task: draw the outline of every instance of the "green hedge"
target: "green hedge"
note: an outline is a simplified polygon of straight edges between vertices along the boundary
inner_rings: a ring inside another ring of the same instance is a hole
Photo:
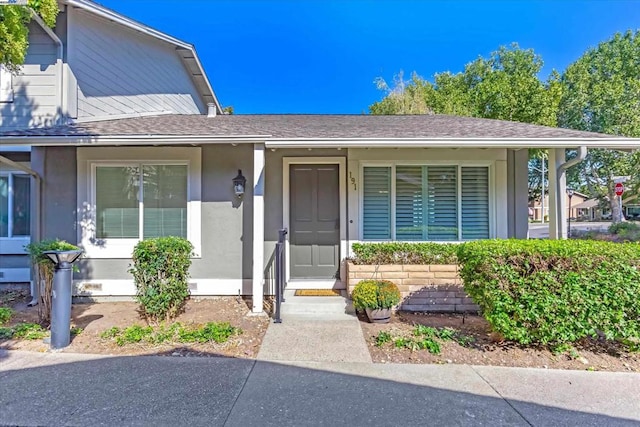
[[[135,299],[140,304],[139,311],[142,317],[154,321],[161,321],[174,318],[183,312],[186,302],[190,295],[188,285],[189,270],[193,248],[192,244],[184,238],[176,237],[161,237],[141,241],[135,246],[133,254],[133,266],[128,270],[133,276],[137,291]]]
[[[573,342],[585,337],[603,335],[608,339],[640,339],[640,244],[566,240],[493,240],[464,243],[458,247],[458,258],[462,267],[460,272],[465,290],[481,308],[484,316],[495,330],[508,339],[524,344],[555,344]]]
[[[459,245],[455,244],[445,244],[426,242],[415,243],[399,242],[390,242],[388,243],[354,243],[352,246],[354,256],[349,261],[359,265],[396,264],[457,264],[456,250]]]

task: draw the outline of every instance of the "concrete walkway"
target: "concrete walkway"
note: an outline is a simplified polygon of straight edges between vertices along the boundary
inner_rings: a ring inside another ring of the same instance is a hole
[[[283,322],[279,324],[271,323],[266,333],[257,360],[270,361],[348,362],[372,362],[359,322],[350,303],[344,297],[308,297],[294,296],[294,290],[286,290],[285,295],[286,302],[282,304],[282,316]]]
[[[330,425],[368,426],[422,425],[463,426],[640,426],[640,374],[485,367],[454,365],[390,365],[366,363],[324,362],[274,362],[216,357],[173,357],[151,356],[110,357],[60,353],[0,352],[0,425],[92,426],[96,425],[283,426]]]

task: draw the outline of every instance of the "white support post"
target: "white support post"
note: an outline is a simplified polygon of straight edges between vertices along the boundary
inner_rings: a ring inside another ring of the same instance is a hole
[[[548,170],[549,176],[549,239],[567,239],[567,222],[566,199],[566,174],[564,171],[558,172],[559,167],[565,163],[565,148],[558,148],[554,149],[549,149],[549,166]]]
[[[252,313],[263,313],[264,281],[264,180],[265,158],[265,149],[264,144],[254,143],[253,170],[253,258],[252,281]]]

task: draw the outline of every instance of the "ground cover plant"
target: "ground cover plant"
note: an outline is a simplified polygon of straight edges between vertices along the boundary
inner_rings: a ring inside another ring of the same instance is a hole
[[[448,327],[439,328],[416,324],[410,334],[404,333],[393,333],[386,331],[380,331],[375,338],[375,342],[376,346],[381,347],[389,345],[399,349],[407,349],[414,351],[425,350],[432,354],[437,355],[441,354],[441,343],[448,341],[455,341],[462,346],[466,346],[473,342],[473,337],[467,336],[452,328]]]
[[[590,337],[636,343],[640,338],[640,245],[633,243],[618,243],[577,240],[494,240],[471,242],[460,245],[458,253],[465,290],[481,308],[483,315],[494,330],[508,340],[527,345],[572,343]]]
[[[242,334],[242,329],[233,326],[226,322],[209,322],[203,325],[185,325],[179,322],[176,322],[168,325],[162,324],[155,327],[149,326],[133,325],[125,328],[113,327],[99,334],[102,339],[113,340],[119,346],[138,343],[154,344],[173,343],[204,343],[208,342],[223,343],[228,341],[230,337]]]

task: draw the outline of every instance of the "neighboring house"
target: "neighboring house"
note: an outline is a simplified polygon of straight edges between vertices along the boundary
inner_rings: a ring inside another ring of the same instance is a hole
[[[202,69],[196,71],[197,58],[190,46],[87,1],[66,1],[67,43],[63,43],[66,69],[75,77],[61,82],[77,86],[77,118],[71,117],[68,105],[62,109],[62,123],[51,127],[14,127],[1,134],[2,144],[32,147],[30,168],[43,182],[33,186],[38,202],[38,238],[59,238],[80,243],[86,253],[75,276],[76,295],[134,295],[135,289],[128,269],[133,246],[143,238],[175,234],[189,239],[195,246],[190,283],[193,295],[252,295],[255,312],[262,311],[262,295],[270,292],[266,278],[280,229],[288,228],[286,276],[290,287],[344,287],[343,261],[355,241],[459,241],[489,238],[527,237],[527,160],[529,147],[549,147],[551,168],[550,179],[552,237],[566,236],[563,199],[554,196],[564,193],[564,149],[589,146],[638,147],[638,141],[512,122],[449,116],[288,115],[223,115]],[[240,196],[235,195],[233,181],[239,170],[246,179],[246,191]],[[74,92],[65,85],[63,93]]]
[[[581,204],[589,199],[587,195],[575,191],[571,199],[571,208],[569,208],[569,197],[565,196],[565,203],[567,207],[567,215],[573,219],[589,219],[590,212],[587,212],[585,206]],[[540,200],[535,200],[529,203],[529,218],[533,221],[540,221],[542,218],[542,211],[543,207]],[[549,196],[545,194],[544,207],[544,218],[545,222],[548,221],[549,211]]]

